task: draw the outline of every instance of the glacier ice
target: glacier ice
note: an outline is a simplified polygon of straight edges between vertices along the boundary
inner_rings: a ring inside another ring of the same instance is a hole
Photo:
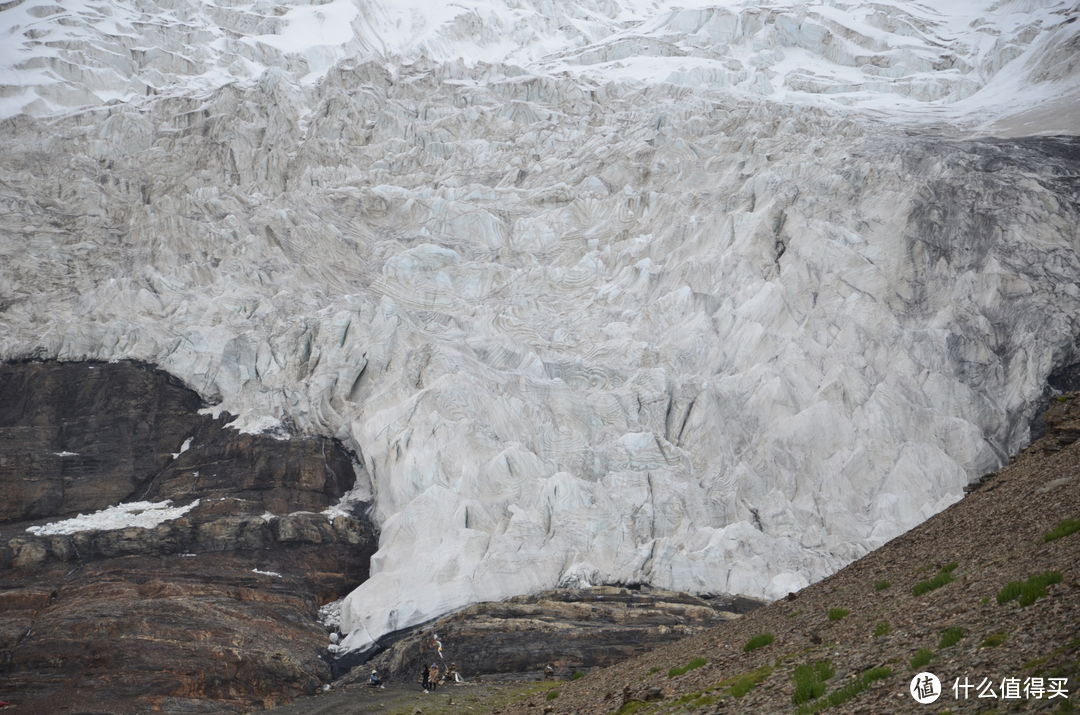
[[[647,583],[667,589],[780,597],[824,576],[958,500],[967,481],[995,467],[1029,439],[1029,423],[1051,377],[1080,362],[1075,139],[1026,136],[1077,129],[1076,9],[1054,2],[967,3],[950,15],[907,3],[646,3],[635,0],[459,3],[431,11],[420,2],[224,3],[154,0],[96,5],[28,0],[0,9],[0,205],[0,359],[146,360],[183,379],[244,431],[336,436],[355,450],[381,533],[369,580],[340,605],[345,649],[368,648],[384,634],[475,602],[564,585]]]

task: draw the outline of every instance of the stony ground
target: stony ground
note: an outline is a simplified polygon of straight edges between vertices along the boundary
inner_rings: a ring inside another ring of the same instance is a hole
[[[384,688],[376,689],[359,685],[353,685],[313,697],[304,698],[290,705],[271,710],[274,715],[372,715],[378,713],[389,715],[413,715],[418,708],[423,715],[450,715],[456,713],[464,715],[481,715],[538,692],[545,692],[559,684],[555,682],[500,682],[478,684],[470,683],[441,687],[436,692],[425,693],[417,683],[388,683]]]
[[[850,699],[829,709],[830,713],[899,713],[1072,712],[1080,691],[1080,531],[1048,543],[1043,536],[1067,518],[1080,518],[1080,442],[1068,444],[1077,434],[1071,403],[1055,408],[1061,413],[1049,433],[956,505],[838,573],[794,595],[710,631],[558,687],[558,695],[538,694],[496,712],[502,715],[633,713],[795,713],[793,672],[798,665],[828,660],[836,673],[825,682],[826,692],[805,704],[824,708],[827,698],[875,668],[889,668],[889,674]],[[1062,572],[1062,582],[1048,587],[1046,596],[1023,608],[1015,601],[998,604],[997,592],[1008,583],[1050,570]],[[1003,678],[1035,678],[1063,678],[1068,700],[1056,697],[1002,699]],[[913,676],[922,671],[935,673],[945,691],[934,704],[919,705],[908,692]],[[916,597],[914,585],[934,577],[955,561],[953,582]],[[978,687],[955,698],[952,685],[966,680],[977,687],[989,678],[995,697],[978,697]],[[769,645],[744,653],[750,638],[767,633],[776,639]],[[670,678],[668,670],[702,658],[706,665]],[[962,628],[962,637],[953,645],[941,642],[948,628]],[[927,666],[911,664],[920,648],[933,654]],[[848,612],[837,621],[830,618],[831,608]]]

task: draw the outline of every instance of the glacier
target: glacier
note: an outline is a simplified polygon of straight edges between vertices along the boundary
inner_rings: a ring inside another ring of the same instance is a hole
[[[1080,366],[1080,196],[1080,23],[1071,4],[1052,0],[956,1],[939,11],[911,2],[647,2],[643,0],[472,0],[432,9],[430,3],[359,0],[301,3],[176,0],[74,1],[14,0],[0,12],[0,360],[135,360],[155,364],[191,386],[240,430],[318,434],[339,439],[356,453],[360,481],[350,498],[371,501],[381,537],[368,580],[341,603],[342,650],[368,650],[384,635],[470,604],[561,586],[648,584],[665,589],[777,598],[822,578],[960,499],[965,486],[1027,443],[1038,406]]]

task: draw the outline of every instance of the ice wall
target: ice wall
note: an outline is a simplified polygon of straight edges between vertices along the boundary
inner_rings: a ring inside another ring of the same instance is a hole
[[[565,23],[552,30],[524,3],[438,18],[334,1],[320,6],[131,4],[148,22],[94,19],[106,6],[66,5],[48,13],[32,0],[1,11],[34,17],[10,33],[71,32],[71,46],[23,44],[28,53],[46,53],[56,102],[19,105],[0,133],[0,358],[144,359],[178,376],[249,429],[276,426],[341,438],[363,456],[382,536],[369,579],[342,606],[346,648],[365,648],[383,634],[477,601],[569,584],[646,582],[669,589],[779,597],[827,574],[955,501],[968,479],[995,467],[1028,438],[1028,422],[1051,374],[1078,362],[1076,143],[1068,139],[977,140],[979,125],[1017,110],[1017,96],[1054,96],[1075,84],[1075,27],[1064,5],[1004,6],[983,44],[970,16],[919,17],[892,6],[718,7],[655,13],[632,5],[557,5]],[[97,77],[147,78],[138,58],[152,38],[186,57],[159,55],[153,90],[120,94],[104,107]],[[852,70],[836,92],[796,80],[803,57]],[[24,94],[43,91],[31,67],[11,63]],[[506,17],[532,35],[497,44]],[[851,84],[881,70],[881,85]],[[1040,20],[1034,27],[1007,19],[1017,13]]]

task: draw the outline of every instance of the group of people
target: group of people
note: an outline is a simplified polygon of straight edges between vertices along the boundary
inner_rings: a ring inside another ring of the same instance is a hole
[[[439,684],[448,682],[453,683],[463,683],[462,678],[458,672],[456,663],[450,663],[449,667],[440,668],[439,662],[435,661],[428,665],[421,665],[421,681],[424,692],[432,692],[436,690]],[[437,634],[431,632],[429,641],[426,631],[422,636],[420,648],[421,657],[434,649],[442,659],[442,644]],[[385,687],[377,669],[372,669],[369,680],[369,686],[375,688]]]
[[[429,666],[421,665],[421,680],[422,686],[425,692],[431,692],[436,690],[438,684],[447,682],[456,683],[463,682],[457,671],[456,663],[451,663],[448,668],[440,672],[440,668],[438,662],[434,662]]]

